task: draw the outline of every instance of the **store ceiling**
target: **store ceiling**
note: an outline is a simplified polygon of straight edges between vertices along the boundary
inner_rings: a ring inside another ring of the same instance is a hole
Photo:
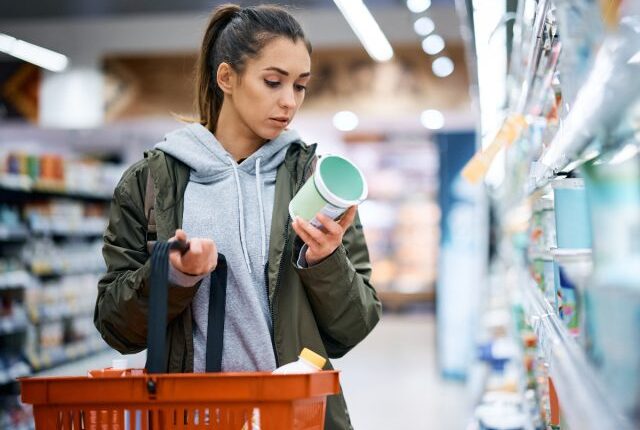
[[[4,20],[36,19],[45,18],[75,18],[98,17],[147,14],[208,11],[217,5],[229,1],[195,0],[98,0],[39,0],[36,7],[31,1],[0,1],[0,16]],[[265,0],[261,1],[235,1],[244,5],[263,3],[276,3],[290,5],[296,8],[313,9],[333,8],[335,3],[331,0],[294,0],[286,1]],[[388,8],[405,6],[406,0],[364,0],[367,5],[372,8]],[[432,0],[433,5],[454,6],[454,0]]]

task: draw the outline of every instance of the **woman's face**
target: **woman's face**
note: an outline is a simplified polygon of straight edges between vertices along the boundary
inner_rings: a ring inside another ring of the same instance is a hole
[[[310,56],[303,41],[299,40],[295,43],[286,37],[279,37],[274,39],[263,48],[258,57],[246,60],[245,69],[241,76],[233,76],[230,100],[244,125],[261,138],[270,140],[278,136],[289,124],[304,100],[306,87],[310,78]]]

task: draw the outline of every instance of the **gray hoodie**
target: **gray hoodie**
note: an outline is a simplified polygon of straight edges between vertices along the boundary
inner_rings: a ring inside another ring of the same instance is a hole
[[[220,253],[225,255],[228,265],[227,294],[222,363],[222,371],[272,371],[276,365],[271,339],[272,324],[268,301],[265,277],[277,169],[284,160],[288,146],[300,138],[294,130],[283,131],[278,137],[268,142],[240,164],[226,151],[211,132],[200,124],[191,124],[166,135],[164,141],[154,146],[191,167],[191,176],[184,195],[183,228],[189,237],[200,237],[213,239]],[[209,290],[210,284],[207,276],[196,293],[192,305],[194,324],[194,371],[202,373],[205,369]],[[170,273],[171,282],[185,286],[192,286],[203,277],[190,276],[173,269]]]

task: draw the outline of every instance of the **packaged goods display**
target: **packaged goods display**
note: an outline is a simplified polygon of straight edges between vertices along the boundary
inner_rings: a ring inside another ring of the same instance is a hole
[[[105,269],[101,255],[102,241],[101,237],[107,222],[108,200],[122,167],[44,154],[31,154],[13,151],[0,153],[0,194],[3,200],[0,209],[0,333],[3,347],[0,353],[0,389],[12,391],[18,377],[27,375],[105,350],[105,344],[96,333],[92,318],[100,275]],[[1,418],[10,420],[14,419],[13,413]],[[18,408],[15,416],[22,416],[23,409]]]
[[[540,421],[528,420],[526,428],[581,429],[632,429],[640,425],[639,397],[640,389],[640,344],[637,337],[640,305],[637,238],[640,224],[640,169],[637,137],[640,90],[636,77],[640,69],[637,59],[640,10],[636,1],[611,2],[531,0],[518,2],[508,83],[508,100],[505,117],[524,116],[526,123],[505,152],[505,179],[493,194],[498,213],[497,228],[499,232],[498,257],[492,266],[493,277],[508,285],[505,293],[520,310],[516,315],[517,326],[535,337],[534,347],[522,347],[530,386],[535,386]]]

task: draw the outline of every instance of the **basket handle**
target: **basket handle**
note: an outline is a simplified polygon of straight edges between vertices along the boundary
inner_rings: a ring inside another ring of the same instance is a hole
[[[174,241],[168,242],[156,241],[153,247],[151,258],[150,293],[149,298],[147,345],[147,360],[146,367],[148,373],[166,373],[167,369],[166,358],[166,335],[168,307],[168,287],[169,253],[171,249],[179,249],[183,254],[189,251],[189,243],[184,241]],[[209,301],[209,316],[207,328],[206,372],[221,372],[226,295],[227,271],[226,257],[218,252],[218,260],[216,268],[211,274]]]

